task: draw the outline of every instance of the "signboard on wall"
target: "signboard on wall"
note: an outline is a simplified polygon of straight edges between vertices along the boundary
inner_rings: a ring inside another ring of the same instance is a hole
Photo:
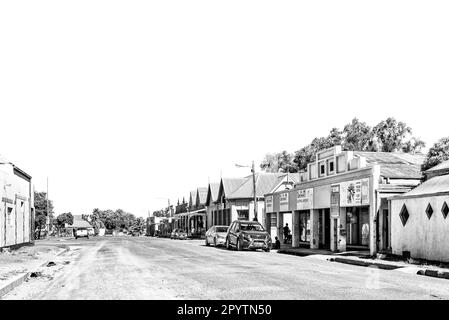
[[[266,211],[267,213],[272,212],[273,212],[273,196],[267,196],[265,199],[265,205]]]
[[[345,207],[368,205],[369,203],[369,186],[368,188],[369,180],[367,179],[360,180],[356,180],[344,182],[340,183],[340,206]]]
[[[340,212],[340,185],[334,185],[332,186],[331,187],[331,192],[330,211],[330,216],[333,218],[339,218]]]
[[[296,209],[299,210],[306,210],[313,209],[313,188],[307,188],[309,189],[298,190],[297,193],[297,202]]]
[[[281,193],[279,198],[280,202],[280,211],[289,211],[289,193],[287,192],[283,192],[285,193]]]

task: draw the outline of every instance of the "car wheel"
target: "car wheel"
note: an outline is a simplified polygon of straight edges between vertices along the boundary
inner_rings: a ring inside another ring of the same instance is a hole
[[[77,235],[76,237],[75,235],[75,239],[78,239]]]
[[[242,251],[241,243],[240,239],[237,239],[236,248],[237,251]]]
[[[226,242],[225,245],[227,250],[230,250],[231,249],[230,244],[229,238],[226,238]]]
[[[264,249],[265,252],[270,252],[270,248],[266,248],[268,249]]]
[[[211,245],[208,243],[207,236],[205,240],[205,245],[207,246]]]
[[[215,248],[217,245],[217,241],[215,237],[214,238],[214,244]]]

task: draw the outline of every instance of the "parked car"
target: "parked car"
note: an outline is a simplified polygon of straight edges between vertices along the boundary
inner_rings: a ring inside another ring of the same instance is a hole
[[[226,237],[226,247],[228,250],[234,247],[239,251],[246,249],[253,249],[251,250],[260,249],[269,252],[271,248],[271,237],[269,234],[260,223],[255,221],[239,220],[234,220],[228,230]]]
[[[87,237],[89,240],[89,233],[87,228],[78,228],[74,230],[75,239],[78,239],[80,237]]]
[[[208,246],[212,243],[215,247],[221,245],[225,245],[226,241],[226,237],[228,229],[228,226],[220,225],[215,225],[217,226],[213,226],[206,232],[205,237],[205,242],[206,246]]]
[[[106,229],[105,232],[105,237],[107,235],[111,235],[112,237],[113,233],[113,229]]]
[[[176,239],[177,234],[178,230],[181,230],[177,228],[176,228],[171,232],[170,237],[172,239]]]
[[[178,231],[176,235],[176,239],[184,240],[188,239],[188,235],[186,231],[182,229],[178,230]]]

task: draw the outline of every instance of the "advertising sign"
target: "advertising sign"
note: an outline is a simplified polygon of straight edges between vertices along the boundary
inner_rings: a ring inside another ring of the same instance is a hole
[[[369,203],[369,189],[368,185],[369,179],[363,179],[361,180],[357,180],[344,182],[340,183],[340,206],[345,207],[368,205]]]
[[[268,213],[273,212],[273,196],[267,196],[265,200],[265,205],[267,214]]]
[[[331,192],[330,211],[330,216],[333,218],[338,218],[340,214],[340,185],[334,185],[332,186],[331,187]]]
[[[288,205],[289,201],[289,193],[287,192],[280,194],[280,211],[288,211],[289,207]]]
[[[296,209],[299,210],[306,210],[313,209],[313,188],[307,188],[309,189],[298,190],[297,193],[297,204]]]

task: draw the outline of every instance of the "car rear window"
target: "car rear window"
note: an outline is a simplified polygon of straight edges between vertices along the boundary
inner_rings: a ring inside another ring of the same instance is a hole
[[[216,232],[227,232],[228,228],[229,227],[216,227]]]
[[[241,223],[241,230],[246,231],[264,231],[264,227],[263,229],[262,225],[254,223]]]

